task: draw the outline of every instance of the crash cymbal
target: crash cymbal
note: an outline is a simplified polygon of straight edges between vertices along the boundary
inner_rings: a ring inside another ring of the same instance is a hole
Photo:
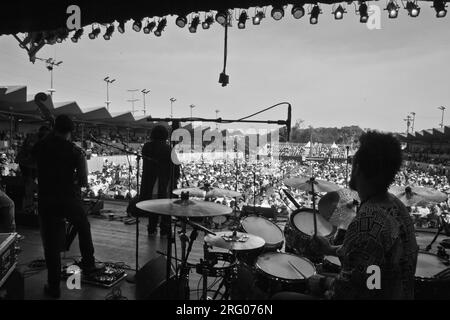
[[[187,188],[177,189],[173,191],[173,194],[178,196],[182,194],[180,193],[185,193],[189,192],[189,196],[192,197],[206,198],[205,197],[207,192],[199,188],[193,187],[191,188]]]
[[[228,231],[223,232],[216,232],[216,236],[208,235],[204,239],[206,243],[214,247],[236,251],[254,250],[255,249],[261,248],[265,245],[265,241],[260,237],[250,234],[238,232]]]
[[[388,191],[394,195],[407,206],[425,205],[439,203],[447,201],[448,196],[444,193],[430,188],[422,187],[406,187],[392,186]]]
[[[330,192],[323,196],[320,200],[318,204],[318,208],[320,215],[321,215],[334,226],[340,229],[347,230],[348,226],[353,220],[356,215],[356,209],[359,198],[358,194],[354,191],[347,189],[340,189],[342,190]]]
[[[328,192],[337,191],[342,188],[337,185],[331,182],[320,180],[318,180],[304,176],[297,176],[299,177],[289,178],[284,180],[284,184],[291,187],[304,191],[308,192],[312,192],[312,187],[314,184],[314,192]]]
[[[136,204],[137,208],[147,212],[170,216],[183,217],[209,217],[227,215],[231,213],[232,209],[229,207],[212,202],[192,200],[170,199],[158,199],[154,200],[149,200],[140,202]]]
[[[189,192],[189,195],[193,197],[208,198],[216,198],[227,197],[231,198],[240,197],[243,195],[241,193],[231,190],[223,189],[212,187],[208,187],[204,186],[206,187],[196,188],[187,188],[174,190],[173,193],[176,195],[182,195],[180,194],[184,192],[184,193]]]

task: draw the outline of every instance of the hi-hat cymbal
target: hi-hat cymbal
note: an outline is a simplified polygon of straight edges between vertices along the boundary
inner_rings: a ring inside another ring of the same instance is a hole
[[[394,195],[407,206],[412,206],[434,204],[439,203],[447,201],[448,196],[444,193],[430,188],[422,187],[409,187],[392,186],[388,191]]]
[[[205,236],[204,240],[208,244],[214,247],[236,251],[254,250],[255,249],[261,248],[265,245],[265,241],[260,237],[250,234],[238,232],[233,233],[233,231],[226,231],[224,232],[216,232],[216,236],[210,235]]]
[[[352,222],[356,215],[356,205],[355,201],[359,202],[359,198],[358,194],[354,191],[347,189],[340,189],[342,190],[330,192],[323,196],[320,200],[318,204],[318,209],[320,214],[335,227],[346,230],[351,222]]]
[[[193,197],[208,198],[216,198],[227,197],[232,198],[237,197],[241,197],[242,195],[241,193],[231,190],[223,189],[212,187],[202,187],[200,188],[187,188],[174,190],[173,193],[176,195],[181,195],[182,192],[187,193],[185,192],[189,192],[189,195]]]
[[[334,183],[326,181],[318,180],[304,176],[297,176],[299,177],[289,178],[284,180],[284,184],[291,187],[304,191],[308,192],[312,192],[312,189],[314,185],[314,192],[326,192],[339,191],[340,187]]]
[[[227,215],[231,213],[232,209],[229,207],[212,202],[191,200],[169,199],[157,199],[155,200],[149,200],[140,202],[136,204],[138,208],[146,212],[154,213],[163,215],[181,217],[209,217]]]

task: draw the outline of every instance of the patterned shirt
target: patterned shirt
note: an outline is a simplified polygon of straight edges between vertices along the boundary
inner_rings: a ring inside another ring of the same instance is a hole
[[[348,228],[343,245],[338,251],[343,269],[334,283],[333,294],[333,299],[414,299],[414,279],[417,261],[418,249],[413,221],[406,208],[401,201],[391,194],[387,194],[380,197],[370,199],[362,204],[357,215]],[[372,283],[374,272],[368,270],[369,266],[378,266],[380,271],[380,289],[369,289],[368,282]]]

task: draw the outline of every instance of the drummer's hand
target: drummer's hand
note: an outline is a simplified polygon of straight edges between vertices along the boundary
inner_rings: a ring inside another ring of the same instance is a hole
[[[319,254],[330,255],[334,254],[333,253],[333,249],[331,244],[328,239],[322,236],[316,235],[312,238],[310,246],[312,251]]]

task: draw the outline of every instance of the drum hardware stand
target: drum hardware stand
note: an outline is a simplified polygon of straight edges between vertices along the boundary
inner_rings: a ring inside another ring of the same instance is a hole
[[[124,143],[125,148],[120,148],[116,146],[109,144],[99,140],[90,133],[90,137],[95,143],[113,148],[123,152],[127,155],[132,155],[136,156],[136,161],[137,173],[136,180],[137,196],[136,196],[138,200],[140,196],[140,188],[139,184],[140,176],[140,162],[142,158],[151,161],[155,161],[154,159],[141,155],[140,153],[131,151],[127,149]],[[136,226],[135,261],[135,274],[127,277],[127,281],[131,283],[136,283],[136,275],[139,269],[139,214],[136,214],[135,220],[136,222]],[[129,165],[129,185],[130,199],[131,197],[131,183],[132,167],[130,162]]]
[[[316,194],[314,190],[315,177],[311,177],[310,181],[311,183],[311,190],[313,206],[313,212],[314,230],[314,236],[318,235],[317,234],[317,221],[316,202]]]
[[[441,233],[443,231],[445,232],[446,236],[450,236],[450,227],[446,222],[444,218],[447,214],[442,213],[440,217],[439,226],[437,231],[434,237],[431,242],[425,249],[425,251],[430,251],[432,247],[432,246],[437,239],[438,237]]]

